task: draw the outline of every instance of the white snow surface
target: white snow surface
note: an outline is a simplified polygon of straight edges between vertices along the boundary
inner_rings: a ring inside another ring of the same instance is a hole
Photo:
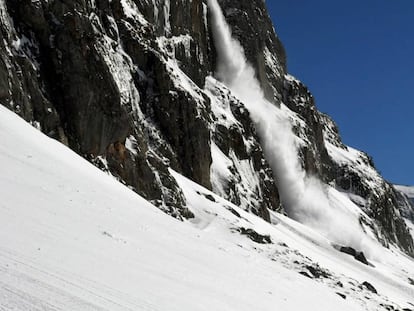
[[[0,161],[1,165],[0,238],[0,310],[268,310],[380,310],[379,303],[390,304],[398,308],[409,307],[414,303],[414,287],[410,286],[407,277],[413,277],[414,261],[395,251],[383,250],[382,261],[373,261],[375,268],[364,265],[332,248],[329,241],[313,231],[281,215],[272,213],[273,224],[269,224],[237,207],[172,171],[173,175],[183,190],[189,207],[196,216],[192,221],[180,222],[163,213],[132,191],[96,168],[61,144],[48,138],[1,105],[0,108]],[[318,264],[333,276],[325,279],[311,279],[299,274],[306,266]],[[271,238],[273,244],[258,244],[237,232],[240,227],[252,229]],[[359,286],[362,281],[368,281],[376,287],[379,294],[375,295]],[[342,299],[336,292],[347,294],[347,300]],[[339,280],[343,283],[343,288],[335,285]]]

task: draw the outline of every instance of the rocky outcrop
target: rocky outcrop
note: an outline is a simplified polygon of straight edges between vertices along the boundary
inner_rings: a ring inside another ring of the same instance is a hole
[[[220,82],[211,77],[206,80],[205,90],[211,101],[213,117],[212,128],[212,155],[211,178],[213,191],[230,200],[237,205],[265,219],[270,221],[268,210],[281,211],[279,195],[271,169],[266,159],[254,126],[249,113],[242,103],[232,95],[230,91]]]
[[[396,197],[403,217],[414,224],[414,187],[404,186],[398,185],[394,185],[394,188],[396,192]]]
[[[284,79],[286,72],[286,57],[284,47],[276,34],[264,1],[262,0],[243,1],[227,0],[218,0],[223,10],[227,21],[231,26],[233,35],[242,43],[247,59],[255,67],[257,77],[260,82],[266,97],[269,101],[277,103],[282,99]]]

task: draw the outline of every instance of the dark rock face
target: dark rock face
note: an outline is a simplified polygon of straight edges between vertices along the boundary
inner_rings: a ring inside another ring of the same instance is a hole
[[[309,265],[305,268],[311,273],[314,278],[328,278],[332,275],[324,269],[322,268],[318,265]]]
[[[346,299],[346,295],[338,292],[335,293],[341,297],[341,298]]]
[[[363,252],[359,252],[354,249],[351,247],[340,247],[340,252],[342,252],[352,256],[358,261],[359,261],[366,265],[369,265],[369,263],[366,258]]]
[[[301,150],[301,156],[304,169],[310,174],[317,176],[324,181],[329,183],[332,179],[332,172],[333,164],[325,146],[325,141],[323,133],[324,120],[316,108],[314,98],[305,85],[292,77],[287,76],[284,82],[283,89],[283,102],[305,122],[305,127],[298,125],[293,128],[295,134],[307,143]]]
[[[299,273],[306,277],[313,279],[326,278],[330,278],[332,275],[326,270],[321,267],[317,264],[313,265],[307,265],[303,267],[307,270],[303,271],[300,271]]]
[[[375,294],[377,294],[377,290],[376,289],[373,285],[366,281],[362,283],[362,286],[366,288],[368,290]]]
[[[403,248],[409,250],[412,255],[414,252],[414,246],[413,241],[402,217],[400,212],[397,208],[398,204],[395,191],[387,182],[384,186],[385,191],[381,196],[372,196],[370,206],[372,211],[369,215],[376,219],[380,227],[382,233],[385,237],[386,240],[400,244]],[[392,223],[389,219],[393,219]]]
[[[12,20],[4,18],[0,24],[0,34],[1,38],[0,47],[0,103],[5,106],[15,111],[28,121],[32,121],[35,126],[34,120],[42,120],[42,129],[50,136],[64,140],[63,131],[60,125],[60,119],[53,105],[41,90],[45,88],[44,81],[39,77],[38,72],[39,64],[34,61],[35,57],[39,56],[40,52],[37,41],[29,37],[24,37],[18,38]],[[2,4],[0,10],[2,16],[8,17],[7,7]],[[36,101],[36,105],[31,104]]]
[[[252,229],[248,228],[242,228],[244,227],[238,229],[238,230],[242,235],[246,235],[248,237],[253,241],[260,244],[271,244],[272,242],[270,236],[266,235],[262,235],[258,233]]]
[[[414,223],[414,199],[412,196],[411,191],[408,194],[406,188],[401,188],[401,186],[394,186],[393,189],[396,195],[396,197],[402,216],[409,221],[413,223]],[[413,187],[409,187],[407,188],[411,190]],[[405,190],[406,192],[403,191]]]
[[[275,32],[264,1],[262,0],[241,1],[229,0],[218,0],[223,9],[227,21],[231,26],[233,35],[237,38],[243,46],[248,60],[255,68],[257,77],[261,84],[267,99],[276,103],[281,100],[284,80],[284,76],[286,73],[286,57],[284,47]]]
[[[209,17],[206,0],[57,0],[51,1],[1,0],[0,12],[0,103],[14,111],[48,135],[64,143],[97,166],[111,174],[166,212],[178,218],[192,217],[181,190],[170,173],[171,168],[249,211],[269,221],[269,210],[282,211],[275,177],[268,163],[248,112],[226,87],[212,77],[215,66],[215,52],[208,21]],[[413,241],[399,213],[400,198],[376,171],[370,158],[359,152],[352,161],[343,162],[335,156],[335,151],[357,154],[343,145],[335,125],[328,117],[318,112],[314,99],[305,85],[287,74],[285,51],[275,32],[263,0],[242,1],[232,0],[219,0],[235,37],[239,38],[262,86],[267,99],[277,105],[284,105],[292,111],[295,133],[303,142],[300,151],[303,166],[308,173],[320,177],[323,181],[352,194],[355,201],[370,218],[361,220],[362,225],[373,230],[384,245],[394,243],[410,254],[414,253]]]

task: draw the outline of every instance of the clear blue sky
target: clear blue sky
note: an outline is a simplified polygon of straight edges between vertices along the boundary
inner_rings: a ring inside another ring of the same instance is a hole
[[[386,179],[392,182],[414,185],[414,0],[353,0],[341,1],[315,0],[309,1],[267,0],[267,4],[273,19],[276,31],[281,39],[287,52],[289,72],[305,83],[314,95],[319,109],[332,116],[339,126],[341,135],[345,143],[362,150],[373,156],[376,166]]]

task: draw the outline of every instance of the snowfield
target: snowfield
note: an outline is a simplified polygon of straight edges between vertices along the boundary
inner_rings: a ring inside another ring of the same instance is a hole
[[[180,222],[163,213],[142,198],[59,143],[48,138],[1,105],[0,107],[0,161],[1,165],[0,240],[0,310],[262,310],[379,310],[391,305],[397,309],[408,308],[414,309],[414,286],[410,284],[409,278],[414,279],[414,262],[396,250],[382,250],[381,261],[370,259],[374,267],[365,265],[334,249],[330,242],[312,230],[279,214],[272,214],[272,225],[242,210],[176,173],[172,172],[184,191],[189,207],[197,217],[187,222]],[[361,284],[367,280],[379,293],[374,294]]]

